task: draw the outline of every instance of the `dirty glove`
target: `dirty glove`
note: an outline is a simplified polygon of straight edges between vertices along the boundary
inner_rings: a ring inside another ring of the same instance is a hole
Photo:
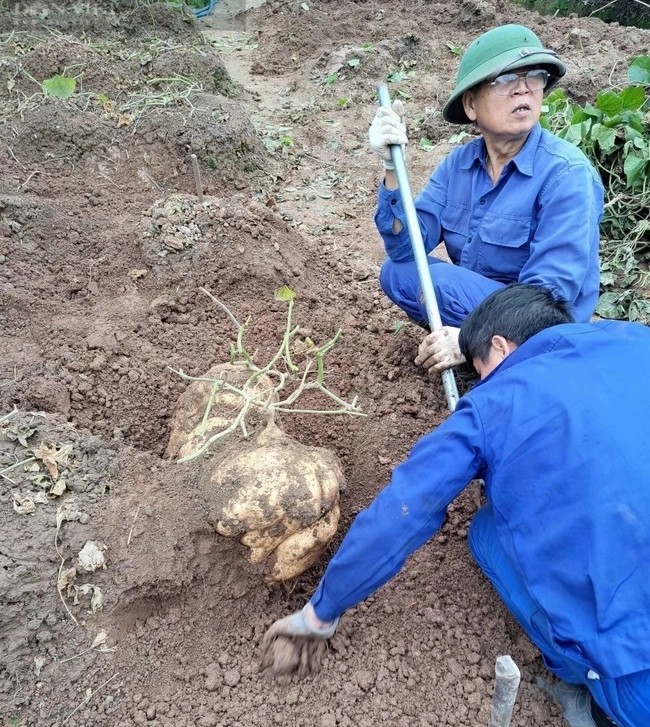
[[[396,144],[401,145],[403,150],[407,143],[406,128],[404,121],[404,113],[403,104],[399,99],[392,103],[392,109],[380,107],[377,111],[369,130],[369,136],[371,147],[381,158],[384,168],[390,170],[394,169],[391,156],[390,146]]]
[[[265,638],[271,638],[278,635],[282,635],[291,637],[296,636],[300,637],[303,636],[327,639],[331,638],[336,631],[339,621],[338,617],[334,622],[320,622],[316,616],[310,603],[307,603],[302,610],[275,621],[267,632]],[[324,625],[319,627],[319,623]]]
[[[446,326],[427,335],[420,345],[418,351],[418,355],[415,360],[416,365],[421,366],[430,373],[438,373],[465,362],[465,357],[461,354],[458,344],[459,328]]]
[[[597,727],[591,715],[591,695],[585,686],[568,684],[563,682],[551,683],[538,676],[535,681],[538,687],[563,708],[563,717],[571,727]]]
[[[301,610],[274,622],[265,635],[262,642],[262,657],[261,666],[263,671],[274,676],[288,676],[296,673],[300,676],[304,676],[318,669],[326,648],[326,640],[334,636],[340,619],[328,623],[318,622],[312,607],[309,603]]]

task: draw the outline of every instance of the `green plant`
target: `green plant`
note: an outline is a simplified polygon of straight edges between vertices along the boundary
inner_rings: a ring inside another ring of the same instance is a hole
[[[650,14],[648,10],[648,4],[643,0],[515,0],[516,3],[524,7],[533,9],[543,15],[567,16],[573,13],[579,16],[596,17],[605,22],[616,22],[622,25],[650,28]]]
[[[325,383],[325,356],[338,342],[343,334],[341,329],[326,343],[318,347],[310,337],[301,337],[301,327],[293,325],[292,318],[295,292],[286,285],[275,291],[275,300],[288,303],[287,318],[283,337],[279,347],[268,363],[258,366],[244,344],[250,321],[240,324],[227,307],[204,288],[199,289],[223,310],[237,329],[236,341],[230,345],[230,364],[244,367],[247,375],[243,385],[230,384],[225,378],[193,377],[186,374],[181,370],[169,369],[187,381],[202,381],[210,383],[211,390],[202,419],[200,431],[205,440],[200,447],[178,461],[188,461],[200,455],[213,443],[239,428],[247,436],[246,417],[254,409],[263,410],[273,417],[276,412],[303,413],[329,415],[346,414],[352,416],[365,416],[358,405],[356,395],[349,403],[332,392]],[[239,404],[238,414],[227,426],[212,434],[208,432],[207,424],[211,416],[215,398],[219,392],[229,393],[237,397]],[[337,408],[299,408],[293,405],[305,391],[316,391]],[[258,390],[257,385],[263,377],[268,377],[272,384],[271,389]]]
[[[555,89],[546,100],[541,124],[554,133],[581,148],[598,169],[605,188],[605,209],[601,227],[601,293],[596,312],[607,318],[625,318],[650,323],[650,301],[644,292],[650,284],[650,222],[647,217],[650,206],[650,100],[646,91],[650,86],[650,56],[640,56],[631,63],[628,73],[629,85],[619,89],[612,88],[601,91],[593,103],[577,104],[568,99],[562,89]]]
[[[339,76],[338,72],[333,72],[326,76],[325,81],[324,79],[324,84],[326,87],[330,87],[336,83],[339,79]]]
[[[416,72],[412,71],[405,72],[403,71],[395,71],[387,74],[387,81],[390,83],[396,83],[404,81],[414,77]]]
[[[60,99],[67,99],[73,94],[76,88],[76,80],[73,78],[65,76],[57,75],[43,81],[41,85],[45,93]]]

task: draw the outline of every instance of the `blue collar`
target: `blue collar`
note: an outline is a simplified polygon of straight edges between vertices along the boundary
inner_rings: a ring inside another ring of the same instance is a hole
[[[542,127],[538,122],[530,132],[523,146],[514,158],[508,163],[513,163],[517,168],[519,172],[532,178],[534,170],[534,158],[542,133]],[[481,137],[478,142],[472,145],[472,153],[469,154],[466,162],[461,168],[469,169],[478,162],[484,166],[487,153],[484,140]]]

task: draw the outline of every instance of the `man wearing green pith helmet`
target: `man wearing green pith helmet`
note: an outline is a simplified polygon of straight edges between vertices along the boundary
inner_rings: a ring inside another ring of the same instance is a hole
[[[451,264],[429,255],[428,263],[444,328],[425,336],[415,362],[434,373],[464,361],[457,344],[459,327],[467,315],[488,295],[510,283],[541,285],[569,303],[575,320],[586,323],[592,316],[599,292],[599,225],[603,210],[603,186],[595,169],[578,148],[539,126],[543,94],[556,85],[566,72],[565,64],[529,28],[512,24],[491,29],[472,42],[461,58],[455,87],[443,109],[443,117],[452,124],[474,124],[481,135],[453,150],[434,171],[415,204],[427,254],[443,242]],[[391,109],[379,108],[370,128],[370,144],[381,159],[386,176],[379,188],[375,221],[387,255],[380,274],[380,283],[384,293],[416,323],[427,327],[426,309],[390,153],[390,145],[407,143],[403,104],[397,100]]]

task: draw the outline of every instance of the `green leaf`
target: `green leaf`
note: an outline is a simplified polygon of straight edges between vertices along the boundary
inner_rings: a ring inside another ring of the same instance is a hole
[[[571,143],[578,146],[588,137],[589,129],[589,121],[571,125],[565,131],[564,138]]]
[[[296,293],[292,289],[287,286],[283,286],[277,289],[274,293],[274,298],[279,301],[289,301],[295,299]]]
[[[561,88],[557,88],[552,91],[548,95],[545,100],[550,105],[561,108],[566,105],[567,101],[566,95],[565,91]]]
[[[640,322],[647,325],[650,324],[650,300],[635,299],[631,303],[628,312],[628,320],[632,322]]]
[[[447,41],[446,46],[453,55],[457,55],[457,56],[461,55],[462,51],[462,47],[460,46],[453,45],[452,43],[448,42]]]
[[[400,71],[396,71],[388,74],[387,81],[391,83],[395,83],[403,81],[407,79],[407,75]]]
[[[592,137],[598,144],[601,150],[605,155],[609,154],[616,149],[617,134],[615,129],[606,127],[601,124],[594,124],[592,131]]]
[[[640,178],[647,163],[647,160],[631,153],[625,158],[623,167],[626,176],[627,186],[629,187],[633,187],[636,181]]]
[[[423,136],[420,140],[419,144],[419,148],[428,151],[434,149],[434,145],[428,138],[424,137]]]
[[[571,106],[573,112],[572,123],[577,123],[589,118],[602,119],[603,115],[602,111],[588,103],[586,103],[583,109],[578,106],[573,104]]]
[[[339,78],[339,74],[337,72],[333,72],[326,77],[324,81],[324,86],[329,87],[333,85],[337,82]]]
[[[605,271],[601,271],[600,278],[600,283],[602,287],[610,286],[614,285],[615,281],[615,275],[611,272]]]
[[[650,56],[644,55],[643,56],[639,56],[632,61],[628,70],[628,78],[631,83],[638,83],[644,85],[650,85]]]
[[[639,86],[628,86],[621,91],[619,95],[622,103],[622,110],[628,110],[635,111],[641,108],[645,102],[645,93],[643,88]]]
[[[641,155],[646,159],[650,159],[650,147],[648,143],[644,137],[635,132],[629,136],[633,146],[637,149],[641,151]]]
[[[600,317],[611,319],[621,319],[625,318],[625,308],[624,299],[626,298],[619,293],[607,292],[602,294],[599,298],[595,311]]]
[[[597,94],[596,107],[604,112],[608,116],[612,117],[620,113],[623,108],[622,100],[620,94],[613,91],[608,90]]]
[[[456,144],[461,142],[465,138],[471,135],[464,131],[459,132],[449,137],[449,143]]]
[[[351,58],[348,62],[348,66],[349,66],[353,68],[357,67],[360,63],[360,59],[358,58]]]
[[[76,79],[58,75],[48,79],[44,80],[42,84],[44,90],[51,95],[60,99],[66,99],[72,95],[76,88]]]

